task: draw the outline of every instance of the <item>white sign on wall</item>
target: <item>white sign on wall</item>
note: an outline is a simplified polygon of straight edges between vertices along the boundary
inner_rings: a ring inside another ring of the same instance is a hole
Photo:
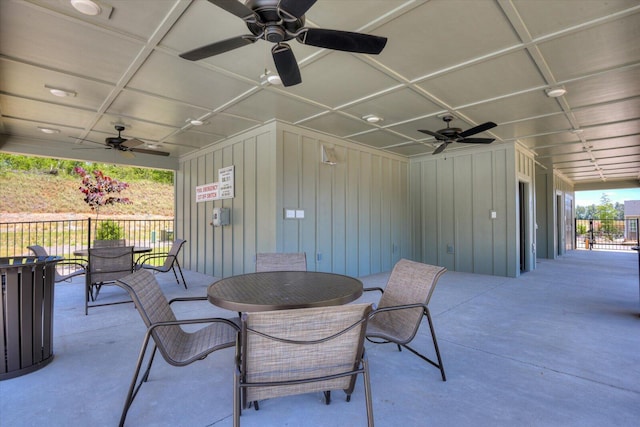
[[[195,195],[196,203],[204,202],[214,200],[226,199],[235,197],[234,182],[234,165],[219,169],[218,174],[218,182],[215,182],[198,186],[196,186]]]
[[[196,187],[196,193],[195,195],[196,199],[196,203],[203,202],[211,200],[215,200],[219,198],[218,183],[214,182],[209,184],[201,185]]]

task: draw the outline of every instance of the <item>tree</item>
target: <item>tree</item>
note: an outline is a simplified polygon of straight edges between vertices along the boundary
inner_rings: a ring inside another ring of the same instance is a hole
[[[601,221],[600,231],[606,234],[609,239],[612,240],[612,235],[616,233],[616,227],[614,221],[617,217],[618,213],[607,194],[603,193],[600,200],[601,202],[596,209],[597,218]]]
[[[94,170],[91,175],[81,167],[77,166],[73,170],[82,177],[82,181],[80,191],[85,195],[84,200],[92,209],[96,211],[96,219],[101,207],[118,203],[129,204],[133,203],[128,198],[116,196],[122,191],[130,187],[127,183],[118,181],[106,176],[99,170]]]

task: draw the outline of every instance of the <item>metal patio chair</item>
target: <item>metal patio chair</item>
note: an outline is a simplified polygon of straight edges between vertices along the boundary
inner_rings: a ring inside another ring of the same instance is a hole
[[[88,265],[86,271],[85,300],[85,315],[88,315],[88,308],[109,305],[125,303],[131,301],[122,301],[111,303],[89,305],[89,301],[95,301],[102,286],[106,284],[112,284],[116,280],[126,276],[132,273],[134,265],[133,257],[134,251],[134,246],[116,246],[114,247],[101,247],[89,248]]]
[[[442,380],[446,381],[445,373],[428,304],[440,276],[446,272],[446,268],[403,259],[401,259],[394,267],[384,290],[380,288],[368,288],[364,291],[379,291],[383,293],[376,310],[372,314],[367,326],[366,336],[368,341],[375,343],[396,343],[400,352],[402,346],[439,369],[441,373]],[[427,319],[429,326],[437,360],[436,362],[423,355],[408,345],[415,337],[424,315]]]
[[[170,304],[177,301],[204,301],[207,297],[176,298],[168,302],[153,274],[145,270],[139,270],[132,274],[118,280],[118,284],[128,291],[147,329],[145,333],[133,376],[124,405],[119,425],[123,426],[129,409],[143,383],[147,381],[154,357],[158,349],[166,362],[174,366],[185,366],[193,362],[204,359],[208,354],[221,349],[231,347],[236,343],[239,319],[208,318],[177,320]],[[145,371],[140,378],[140,372],[150,340],[153,340],[153,349]],[[208,323],[208,325],[194,332],[185,332],[180,325]]]
[[[56,265],[54,281],[56,283],[63,281],[69,281],[71,278],[85,274],[86,272],[87,261],[82,258],[66,258],[57,262]],[[44,247],[37,245],[31,245],[27,247],[36,257],[48,257],[49,255]]]
[[[256,253],[256,272],[283,271],[307,271],[306,253]]]
[[[178,284],[179,282],[176,272],[176,267],[177,267],[185,289],[188,289],[178,260],[178,255],[186,240],[180,239],[176,239],[168,252],[143,255],[138,258],[136,262],[136,269],[142,268],[165,273],[172,270]],[[159,266],[151,264],[148,262],[155,259],[164,259],[163,264]]]
[[[368,426],[374,426],[369,373],[363,345],[367,319],[372,309],[371,304],[353,304],[349,305],[274,311],[243,313],[242,328],[236,351],[236,370],[234,378],[234,427],[239,427],[241,411],[250,402],[257,406],[259,400],[313,392],[324,392],[327,405],[329,403],[331,390],[345,390],[348,402],[354,390],[357,374],[363,374]]]

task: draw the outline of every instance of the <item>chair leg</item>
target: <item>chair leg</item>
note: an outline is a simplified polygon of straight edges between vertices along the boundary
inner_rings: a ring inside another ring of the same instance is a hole
[[[179,272],[182,279],[183,284],[185,288],[186,289],[187,289],[186,280],[185,282],[184,276],[177,258],[176,258],[174,262],[174,264],[177,265],[178,269]],[[175,266],[173,268],[174,270],[174,275],[176,275],[176,279],[177,281],[177,276],[175,272]]]
[[[404,347],[411,351],[411,352],[439,369],[441,373],[442,380],[446,382],[446,377],[436,337],[435,332],[429,310],[426,307],[424,314],[427,318],[431,335],[432,337],[434,348],[438,362],[437,363],[428,358],[409,346],[405,344],[401,345]]]
[[[326,391],[322,392],[324,393],[325,400],[325,404],[328,405],[331,403],[331,391],[329,390],[330,391]]]
[[[153,355],[155,355],[156,347],[154,343],[154,350],[147,369],[143,378],[137,386],[136,385],[144,358],[149,342],[150,336],[150,332],[146,332],[138,358],[132,381],[131,381],[119,423],[119,427],[123,427],[129,409],[136,396],[139,389],[143,383],[147,378],[153,359]]]
[[[363,371],[363,375],[365,394],[368,427],[374,427],[373,409],[372,404],[371,387],[369,374],[368,363],[366,356],[362,358]]]
[[[233,427],[239,427],[240,423],[239,424],[239,420],[241,413],[241,401],[240,394],[241,396],[240,387],[240,381],[239,374],[236,370],[234,373],[234,379],[233,400],[234,404],[233,411]]]

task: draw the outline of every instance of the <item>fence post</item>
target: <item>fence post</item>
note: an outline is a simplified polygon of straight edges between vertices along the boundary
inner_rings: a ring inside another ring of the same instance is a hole
[[[87,248],[90,248],[91,246],[91,217],[88,218],[88,223],[87,244]]]

